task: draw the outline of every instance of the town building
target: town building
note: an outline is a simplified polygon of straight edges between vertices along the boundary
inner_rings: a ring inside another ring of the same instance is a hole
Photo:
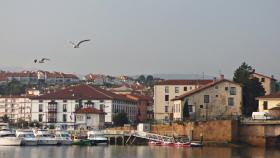
[[[28,71],[14,72],[0,71],[0,84],[5,84],[14,80],[21,82],[23,84],[29,84],[33,85],[35,84],[44,83],[49,85],[62,84],[70,84],[77,83],[80,81],[78,77],[76,75],[72,74],[68,74],[60,72],[56,72],[40,71]]]
[[[214,82],[211,80],[164,80],[166,81],[162,81],[155,83],[154,88],[154,119],[157,120],[169,120],[173,118],[173,108],[174,106],[172,99],[181,95],[185,93],[193,90],[198,88],[211,82]]]
[[[46,125],[59,125],[64,128],[73,129],[78,127],[75,121],[75,112],[79,111],[82,108],[94,108],[98,110],[102,111],[106,113],[105,118],[105,123],[112,124],[113,122],[113,117],[118,113],[123,112],[127,113],[129,119],[132,123],[136,120],[137,112],[137,105],[135,101],[126,97],[122,95],[118,95],[109,91],[99,88],[91,86],[84,84],[74,86],[70,86],[67,88],[63,89],[47,94],[32,98],[32,121],[38,121]]]
[[[270,77],[259,73],[253,72],[252,76],[258,79],[261,83],[265,91],[265,95],[270,95],[268,94],[275,93],[276,91],[276,78],[275,80],[273,76]]]
[[[276,92],[278,93],[273,93],[268,95],[257,97],[258,103],[258,111],[261,112],[266,112],[270,113],[271,116],[275,118],[279,118],[280,116],[280,92]]]
[[[137,114],[137,121],[140,122],[145,122],[153,119],[153,110],[152,112],[153,105],[153,101],[152,97],[142,95],[134,94],[128,94],[125,96],[137,102],[138,113]]]
[[[199,120],[204,120],[220,118],[236,116],[240,116],[242,113],[241,109],[242,105],[242,89],[241,85],[225,79],[223,77],[219,80],[215,80],[208,84],[200,87],[196,89],[185,93],[173,99],[174,103],[174,112],[173,112],[175,120],[183,120],[183,111],[185,104],[188,105],[188,108],[190,119]]]
[[[106,113],[102,111],[92,107],[87,107],[89,108],[83,108],[79,109],[75,112],[76,118],[76,124],[78,129],[102,129],[104,128],[105,116]]]
[[[18,122],[16,121],[22,120],[30,122],[31,120],[31,101],[28,97],[24,96],[1,96],[0,99],[0,117],[2,117],[5,115],[13,122]]]

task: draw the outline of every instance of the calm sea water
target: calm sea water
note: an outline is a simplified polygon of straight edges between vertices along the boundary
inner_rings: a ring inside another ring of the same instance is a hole
[[[151,158],[149,157],[158,158],[265,158],[263,157],[272,158],[280,158],[280,149],[249,148],[242,148],[220,147],[187,148],[162,147],[154,146],[48,146],[26,147],[8,147],[2,146],[0,149],[0,158]]]

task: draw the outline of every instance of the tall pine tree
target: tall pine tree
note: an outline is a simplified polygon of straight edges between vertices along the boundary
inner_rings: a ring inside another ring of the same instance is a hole
[[[261,83],[257,78],[253,78],[252,73],[253,75],[254,71],[252,67],[244,62],[243,62],[241,66],[237,69],[235,70],[233,80],[234,82],[239,83],[242,85],[242,96],[243,102],[242,111],[243,115],[247,116],[251,116],[252,112],[257,111],[258,109],[258,103],[256,99],[256,97],[263,96],[265,93],[265,91]]]

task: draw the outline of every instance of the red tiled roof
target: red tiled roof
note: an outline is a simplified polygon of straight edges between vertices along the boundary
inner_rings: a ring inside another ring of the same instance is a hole
[[[253,75],[255,74],[260,76],[274,80],[277,80],[273,78],[259,73],[254,72]]]
[[[82,108],[78,110],[74,113],[81,113],[81,114],[83,113],[88,114],[86,113],[97,114],[104,114],[105,116],[106,113],[102,111],[95,108]]]
[[[258,100],[260,98],[261,99],[265,98],[263,99],[268,98],[279,98],[280,100],[280,92],[275,92],[277,93],[273,93],[268,95],[257,97]]]
[[[188,92],[177,97],[171,100],[174,100],[172,101],[177,100],[181,100],[185,98],[186,97],[199,92],[206,89],[216,85],[223,82],[229,82],[234,84],[241,85],[239,84],[234,82],[226,79],[221,79],[214,82],[213,80],[211,83],[210,83],[206,85],[201,87]]]
[[[160,81],[154,84],[157,85],[203,85],[213,82],[213,80],[163,80],[165,81]]]
[[[141,100],[153,101],[153,98],[149,96],[140,95],[138,94],[127,94],[126,96],[134,100],[138,100],[136,101]]]
[[[66,88],[58,91],[47,94],[32,98],[31,99],[75,99],[75,100],[80,99],[86,100],[88,99],[113,100],[119,100],[130,101],[134,102],[134,101],[124,96],[116,94],[112,92],[99,88],[84,84],[79,84],[81,85],[71,86]]]

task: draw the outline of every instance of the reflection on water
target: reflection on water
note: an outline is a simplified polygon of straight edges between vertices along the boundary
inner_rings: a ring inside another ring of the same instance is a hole
[[[157,158],[188,158],[192,157],[197,158],[262,158],[266,157],[273,158],[280,158],[280,149],[249,148],[241,148],[219,147],[188,148],[165,147],[153,146],[88,146],[83,147],[77,146],[48,146],[26,147],[10,147],[0,146],[0,158],[65,158],[88,158],[86,157],[94,158],[98,158],[102,157],[109,158],[146,158],[150,157]]]

